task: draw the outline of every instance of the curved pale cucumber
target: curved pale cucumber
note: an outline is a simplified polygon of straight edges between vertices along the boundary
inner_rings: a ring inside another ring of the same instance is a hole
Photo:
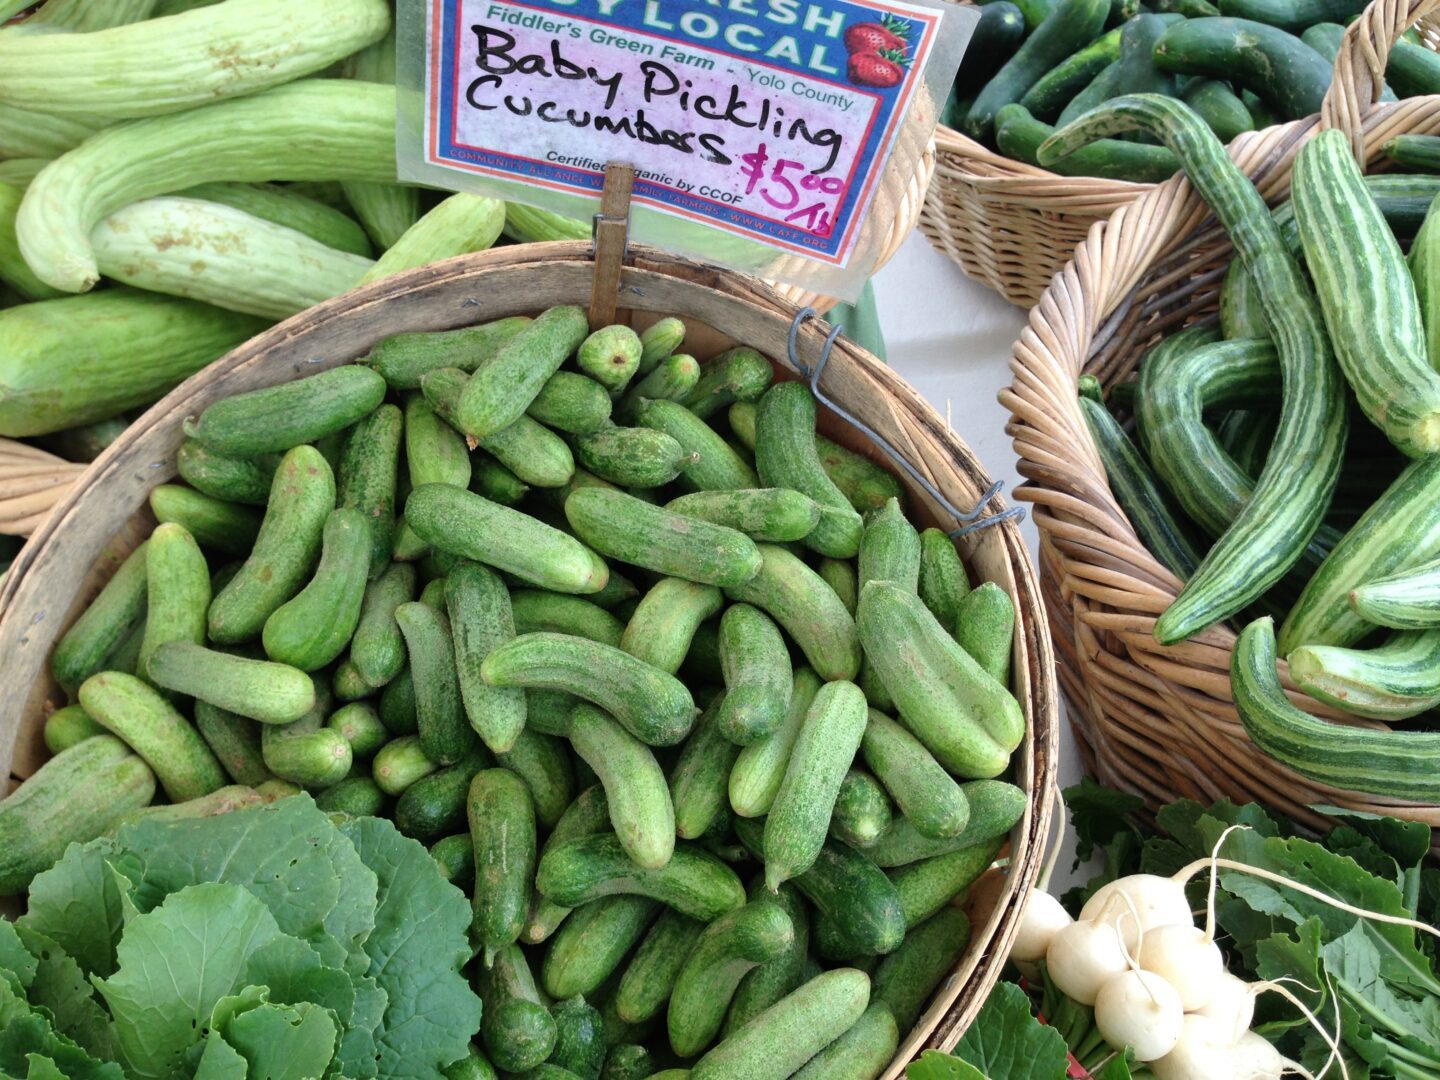
[[[547,993],[558,1000],[578,994],[591,994],[611,977],[660,911],[658,902],[643,896],[622,894],[596,899],[577,908],[552,937],[541,967],[541,984]]]
[[[642,403],[637,410],[638,422],[646,427],[661,431],[675,439],[686,452],[697,456],[697,460],[684,471],[683,478],[684,485],[707,491],[750,489],[760,486],[755,470],[707,423],[678,402],[666,400],[650,400]]]
[[[1351,606],[1357,614],[1368,621],[1381,626],[1418,629],[1440,626],[1440,558],[1399,573],[1366,581],[1350,593]]]
[[[968,823],[970,811],[963,790],[915,736],[889,717],[871,709],[862,742],[862,753],[865,761],[905,815],[921,834],[932,838],[943,839],[959,835]]]
[[[490,750],[501,753],[510,750],[524,726],[527,714],[525,693],[522,689],[492,687],[481,678],[481,666],[493,648],[515,637],[509,595],[499,577],[479,564],[466,561],[450,572],[445,583],[446,608],[449,614],[457,674],[463,706],[471,726]]]
[[[624,651],[663,671],[676,674],[683,663],[699,626],[718,612],[725,601],[719,588],[667,576],[658,581],[641,599],[624,628],[619,644]]]
[[[889,1007],[883,1001],[875,1001],[869,1005],[860,1018],[842,1035],[808,1061],[805,1066],[793,1075],[794,1080],[873,1080],[882,1074],[898,1048],[900,1033]]]
[[[351,640],[359,622],[373,550],[373,534],[360,510],[344,508],[331,511],[323,527],[321,556],[313,579],[297,594],[279,607],[266,619],[261,636],[267,654],[271,659],[307,671],[315,671],[336,659]]]
[[[360,617],[350,644],[350,660],[362,678],[373,687],[387,686],[403,669],[406,661],[404,638],[394,617],[395,610],[402,604],[414,600],[417,580],[416,568],[406,563],[396,563],[367,585],[361,607]]]
[[[667,864],[673,853],[676,834],[676,818],[665,776],[650,749],[603,711],[588,704],[581,704],[570,714],[569,737],[575,752],[596,772],[606,792],[612,826],[630,858],[642,867],[655,870]]]
[[[717,730],[731,742],[744,746],[769,736],[782,724],[788,711],[793,680],[789,653],[779,629],[765,613],[748,604],[735,604],[726,610],[720,621],[720,659],[727,691],[716,718]]]
[[[160,688],[201,700],[215,706],[267,724],[285,724],[301,718],[313,708],[316,700],[314,682],[310,676],[291,666],[213,650],[187,641],[173,641],[159,645],[148,659],[146,673],[150,681]]]
[[[211,586],[208,564],[198,545],[188,531],[176,524],[161,523],[152,533],[146,545],[145,564],[147,618],[137,663],[137,671],[143,678],[150,657],[160,645],[173,641],[182,641],[201,646],[205,641],[206,615],[211,597]]]
[[[886,868],[904,866],[923,860],[932,859],[983,844],[1007,833],[1023,816],[1027,803],[1026,794],[1013,784],[996,780],[978,780],[960,785],[970,809],[969,822],[963,831],[953,838],[937,839],[922,835],[907,818],[897,817],[887,831],[865,852],[874,865]]]
[[[822,684],[822,680],[809,667],[802,667],[794,673],[789,707],[783,723],[769,736],[742,748],[730,772],[728,787],[731,808],[743,818],[760,817],[768,812],[782,783],[790,757],[810,707]]]
[[[733,600],[754,605],[769,614],[800,647],[812,667],[825,680],[852,680],[859,671],[861,660],[860,638],[855,622],[839,597],[822,578],[786,549],[771,545],[759,545],[762,560],[759,571],[748,582],[727,588],[727,594]]]
[[[646,869],[635,864],[626,853],[617,836],[607,833],[569,841],[547,851],[540,863],[535,885],[546,898],[563,905],[573,907],[607,895],[626,894],[646,895],[692,917],[708,922],[745,903],[745,891],[734,871],[714,856],[691,843],[678,843],[671,861],[660,869]]]
[[[460,430],[477,438],[484,438],[509,426],[522,416],[548,380],[588,335],[588,327],[583,309],[573,306],[550,308],[525,326],[502,346],[494,358],[478,370],[467,385],[458,405],[457,419]]]
[[[45,719],[43,737],[46,748],[53,756],[89,738],[106,733],[106,729],[88,716],[80,705],[70,705],[58,709]]]
[[[1293,651],[1288,658],[1291,676],[1299,686],[1313,697],[1356,715],[1390,721],[1409,719],[1440,703],[1440,632],[1433,630],[1402,631],[1380,646],[1366,650],[1324,646],[1303,646]]]
[[[772,387],[760,401],[756,418],[756,468],[765,486],[799,490],[821,505],[821,520],[804,541],[807,546],[829,557],[850,558],[857,554],[863,529],[862,520],[843,493],[825,472],[815,441],[815,399],[803,383],[787,382]]]
[[[882,960],[874,975],[874,998],[889,1007],[899,1028],[907,1032],[913,1027],[937,986],[953,968],[968,946],[971,928],[966,915],[958,909],[947,907],[909,932],[899,948]]]
[[[800,540],[812,532],[820,520],[821,508],[816,502],[800,492],[786,488],[754,488],[723,491],[699,491],[674,499],[666,505],[666,509],[738,530],[758,541],[787,542]]]

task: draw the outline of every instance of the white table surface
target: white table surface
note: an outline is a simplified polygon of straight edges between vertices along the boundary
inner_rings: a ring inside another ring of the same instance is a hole
[[[1004,431],[1008,413],[997,402],[997,393],[1010,382],[1009,365],[1011,347],[1025,323],[1026,312],[964,276],[959,267],[940,254],[917,232],[911,235],[898,254],[874,279],[877,304],[890,365],[913,385],[944,417],[948,408],[952,427],[979,457],[992,479],[1004,480],[1006,496],[1020,483],[1011,441]],[[1061,724],[1061,787],[1078,782],[1080,770],[1075,744],[1067,722]],[[1068,830],[1052,887],[1062,890],[1073,881],[1069,872],[1073,843]],[[1037,543],[1037,532],[1027,516],[1021,527],[1033,558]]]

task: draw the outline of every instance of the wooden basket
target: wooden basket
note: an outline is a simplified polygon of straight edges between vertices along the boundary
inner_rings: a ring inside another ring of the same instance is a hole
[[[378,340],[399,332],[448,329],[560,304],[589,302],[593,272],[585,244],[533,244],[460,257],[389,278],[313,308],[255,338],[184,383],[145,414],[95,461],[21,553],[0,592],[0,646],[6,692],[0,696],[0,763],[20,778],[32,772],[45,757],[40,735],[43,717],[64,698],[48,677],[48,659],[56,640],[154,523],[144,506],[149,490],[173,477],[182,421],[222,397],[311,374],[363,356]],[[996,581],[1014,597],[1017,613],[1013,684],[1027,716],[1027,737],[1016,755],[1015,781],[1030,794],[1027,811],[1011,836],[1011,869],[1002,896],[913,1032],[906,1038],[888,1075],[894,1077],[922,1046],[953,1047],[997,979],[1037,872],[1049,826],[1056,769],[1058,723],[1052,653],[1025,544],[1013,520],[962,537],[960,550],[975,579]],[[621,304],[635,311],[637,324],[666,313],[684,316],[692,327],[686,345],[705,357],[736,339],[783,358],[795,310],[764,283],[637,247],[620,280]],[[887,439],[956,507],[974,506],[991,483],[972,453],[918,394],[884,365],[843,338],[834,348],[820,384],[827,394]],[[855,430],[823,410],[822,425],[830,436],[885,463],[882,453]],[[912,513],[921,521],[954,529],[957,525],[922,489],[908,482]],[[800,329],[800,355],[813,360],[824,340],[824,325],[811,320]],[[794,377],[782,362],[777,373]]]
[[[1022,308],[1034,305],[1094,225],[1109,218],[1118,209],[1153,191],[1157,185],[1088,177],[1066,177],[1007,158],[949,127],[937,129],[935,174],[919,219],[919,228],[939,251],[960,265],[964,273]],[[1358,20],[1349,45],[1338,54],[1332,91],[1350,101],[1372,101],[1373,72],[1384,68],[1371,66],[1380,53],[1380,39],[1370,35],[1381,28],[1371,19]],[[1426,25],[1423,39],[1433,49],[1440,40],[1436,27]]]
[[[1143,547],[1107,484],[1107,477],[1077,403],[1077,379],[1087,371],[1109,386],[1129,374],[1150,344],[1217,309],[1218,287],[1233,250],[1183,176],[1155,188],[1095,228],[1032,312],[1012,357],[1013,384],[1001,397],[1014,416],[1010,429],[1027,484],[1017,495],[1034,503],[1044,592],[1071,717],[1089,770],[1106,783],[1137,793],[1155,807],[1185,796],[1206,802],[1225,797],[1271,805],[1310,827],[1324,824],[1315,806],[1338,806],[1416,820],[1440,829],[1440,808],[1344,791],[1305,779],[1275,761],[1249,741],[1232,704],[1229,672],[1234,633],[1222,625],[1176,647],[1161,647],[1152,636],[1154,621],[1178,593],[1181,582]],[[1440,133],[1440,96],[1375,106],[1346,91],[1355,81],[1337,79],[1320,117],[1243,135],[1228,150],[1272,204],[1288,195],[1293,154],[1321,125],[1351,132],[1360,160],[1374,164],[1384,143],[1399,133]],[[1341,61],[1383,69],[1389,43],[1440,0],[1378,0],[1344,38]],[[1339,715],[1298,692],[1295,701],[1320,717]]]

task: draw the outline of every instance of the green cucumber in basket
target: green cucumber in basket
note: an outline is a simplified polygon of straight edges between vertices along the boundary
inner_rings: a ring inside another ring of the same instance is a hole
[[[767,737],[742,748],[730,772],[728,787],[730,804],[735,813],[746,818],[760,817],[767,813],[781,784],[792,749],[811,705],[823,682],[810,668],[801,666],[794,673],[789,707],[785,718],[779,727]]]
[[[912,928],[927,919],[960,896],[989,869],[1003,846],[1004,838],[996,838],[986,842],[909,864],[896,870],[889,875],[897,890],[908,927]]]
[[[617,485],[638,488],[658,487],[667,484],[698,463],[700,455],[667,433],[648,427],[629,427],[610,425],[589,434],[573,437],[574,454],[581,465],[602,479]]]
[[[851,768],[841,782],[832,811],[829,826],[829,836],[858,849],[868,848],[887,830],[893,819],[894,811],[885,789],[875,777],[860,769]]]
[[[558,1035],[557,1026],[536,985],[526,957],[518,946],[511,945],[497,951],[488,970],[480,972],[479,988],[483,1005],[480,1035],[488,1056],[499,1068],[509,1072],[523,1072],[544,1062],[553,1051]]]
[[[995,0],[980,8],[980,17],[975,25],[955,80],[956,91],[963,95],[977,91],[1017,49],[1023,41],[1027,31],[1025,17],[1020,7],[1008,0]]]
[[[182,525],[204,549],[228,555],[245,556],[250,554],[260,532],[261,519],[253,507],[221,500],[180,485],[161,484],[151,490],[148,501],[152,512],[159,522]]]
[[[1094,80],[1109,65],[1119,58],[1120,39],[1123,26],[1116,26],[1060,61],[1035,83],[1018,102],[1036,118],[1047,121],[1053,120],[1071,99]],[[1179,16],[1166,16],[1173,22]]]
[[[762,558],[758,573],[742,584],[730,586],[726,594],[734,601],[751,604],[768,614],[791,636],[815,671],[828,681],[853,679],[858,673],[862,657],[860,639],[855,623],[838,595],[817,573],[783,547],[771,545],[758,545]]]
[[[702,490],[717,491],[755,488],[760,485],[754,469],[710,425],[679,403],[665,400],[643,401],[636,411],[637,422],[645,427],[666,433],[676,440],[686,452],[698,455],[698,459],[684,471],[682,485]]]
[[[542,858],[550,849],[572,839],[610,830],[608,806],[603,787],[598,783],[578,794],[555,823],[539,853]],[[541,896],[535,896],[521,939],[527,944],[538,944],[548,939],[570,914],[571,909],[555,903]]]
[[[708,922],[744,904],[745,891],[734,871],[718,858],[690,842],[679,842],[669,863],[660,869],[645,869],[632,862],[614,833],[603,833],[568,841],[548,850],[541,860],[535,882],[541,894],[556,903],[573,907],[608,895],[629,894],[648,896],[694,918]]]
[[[1320,23],[1346,23],[1362,13],[1367,5],[1366,0],[1217,0],[1223,15],[1252,20],[1296,33]]]
[[[1387,77],[1395,88],[1397,94],[1405,98],[1429,95],[1440,92],[1440,57],[1428,47],[1401,39],[1392,46],[1386,70]]]
[[[1115,140],[1098,141],[1061,160],[1044,167],[1061,176],[1081,176],[1155,183],[1169,178],[1179,169],[1179,162],[1167,148]],[[1020,104],[1004,106],[996,115],[996,143],[1000,150],[1012,159],[1039,166],[1038,148],[1056,132],[1052,126],[1035,119]]]
[[[495,754],[499,763],[522,779],[531,793],[537,819],[543,828],[552,828],[564,814],[574,798],[575,770],[572,757],[562,738],[542,733],[527,726],[509,750]]]
[[[909,1031],[916,1023],[934,991],[960,958],[969,942],[971,927],[965,914],[957,908],[947,907],[909,931],[899,948],[882,960],[874,975],[874,998],[889,1007],[900,1030]]]
[[[616,419],[626,422],[633,422],[637,409],[647,400],[683,401],[699,383],[701,368],[695,358],[686,354],[675,354],[665,358],[652,372],[630,386],[614,408]]]
[[[1304,777],[1348,790],[1421,802],[1433,802],[1440,794],[1440,777],[1433,766],[1440,749],[1440,733],[1381,730],[1345,725],[1310,716],[1289,701],[1277,673],[1273,621],[1263,617],[1246,626],[1238,637],[1232,656],[1231,679],[1236,707],[1248,735],[1265,752]]]
[[[1440,559],[1435,559],[1398,573],[1366,580],[1350,592],[1350,604],[1359,616],[1377,625],[1396,628],[1419,629],[1440,626]]]
[[[1432,629],[1399,631],[1383,644],[1367,649],[1355,649],[1330,646],[1300,646],[1288,656],[1290,674],[1299,687],[1312,696],[1355,715],[1392,722],[1409,719],[1440,703],[1440,632]]]
[[[378,578],[367,584],[362,602],[360,617],[350,644],[350,659],[361,676],[371,686],[380,687],[389,684],[405,668],[406,654],[403,636],[394,618],[395,608],[414,599],[416,592],[416,572],[414,567],[405,563],[395,563]]]
[[[261,634],[267,655],[276,661],[310,672],[332,663],[350,642],[359,621],[374,553],[375,535],[360,510],[344,508],[331,511],[323,527],[321,555],[314,575],[306,587],[267,617]]]
[[[177,453],[176,461],[179,474],[189,485],[202,493],[221,500],[263,506],[267,501],[277,461],[274,457],[229,457],[218,453],[196,440],[186,439]]]
[[[1170,23],[1164,16],[1142,13],[1123,24],[1118,58],[1071,100],[1061,112],[1055,124],[1063,126],[1095,106],[1113,97],[1134,93],[1158,93],[1174,96],[1176,89],[1175,76],[1157,67],[1153,55],[1155,45]]]
[[[299,719],[312,710],[316,700],[314,683],[311,677],[293,666],[210,649],[188,641],[177,640],[159,644],[147,657],[146,676],[157,687],[178,694],[195,697],[216,706],[267,724],[285,724]]]
[[[970,808],[963,789],[945,770],[915,736],[890,717],[871,709],[861,744],[864,761],[884,786],[905,816],[922,835],[936,839],[959,836],[969,822]]]
[[[143,621],[147,603],[147,543],[141,543],[119,566],[99,594],[59,640],[52,659],[51,670],[57,682],[71,693],[89,677],[104,669],[128,636]]]
[[[787,488],[758,488],[724,491],[699,491],[673,499],[666,505],[666,509],[738,530],[758,541],[785,542],[801,540],[815,528],[821,516],[821,507],[802,492]]]
[[[702,366],[699,382],[679,401],[702,419],[707,419],[716,411],[737,402],[754,402],[759,400],[773,381],[774,370],[769,361],[755,350],[746,346],[737,346],[711,359]]]
[[[47,749],[53,755],[71,747],[88,738],[105,733],[105,729],[86,714],[80,705],[70,705],[58,709],[46,718],[43,730],[43,740]]]
[[[531,321],[528,317],[508,317],[473,327],[447,331],[399,334],[383,339],[360,361],[380,374],[391,388],[399,390],[419,390],[421,377],[430,371],[453,366],[469,374],[492,357],[512,338]]]
[[[768,615],[750,604],[731,604],[720,620],[720,659],[727,691],[716,717],[717,730],[730,742],[743,746],[767,737],[781,725],[788,711],[793,679],[789,653],[779,629]]]
[[[883,1073],[898,1048],[900,1033],[893,1015],[885,1002],[876,1000],[872,1002],[858,1020],[842,1035],[809,1060],[799,1071],[793,1074],[793,1080],[872,1080]]]
[[[1285,390],[1274,446],[1250,499],[1156,623],[1153,634],[1163,645],[1179,642],[1246,607],[1276,584],[1300,557],[1322,518],[1339,474],[1348,421],[1345,389],[1319,310],[1296,260],[1290,255],[1264,201],[1205,124],[1182,103],[1152,95],[1139,95],[1111,101],[1056,135],[1042,149],[1042,159],[1056,158],[1094,138],[1138,128],[1158,136],[1181,158],[1186,174],[1230,235],[1239,256],[1260,285],[1264,313],[1275,337]]]
[[[587,599],[571,595],[538,590],[516,589],[509,596],[516,634],[544,631],[572,634],[612,646],[620,646],[625,627],[614,615]]]
[[[674,829],[683,839],[698,839],[704,836],[727,809],[727,782],[741,747],[724,737],[717,723],[717,714],[723,706],[726,694],[722,691],[712,701],[683,745],[680,755],[670,772],[669,782],[670,796],[674,809]]]
[[[1320,54],[1283,29],[1243,18],[1189,18],[1168,28],[1155,47],[1154,60],[1162,68],[1183,75],[1199,75],[1225,80],[1254,92],[1286,119],[1300,119],[1318,112],[1332,77],[1332,65]]]
[[[421,745],[427,756],[440,765],[454,764],[471,751],[478,741],[466,715],[462,701],[451,627],[446,615],[419,601],[398,605],[395,618],[404,637],[415,686],[418,733]]]
[[[1255,129],[1254,119],[1241,98],[1222,80],[1201,78],[1194,81],[1180,93],[1181,99],[1197,112],[1221,141],[1227,144],[1243,132]]]
[[[369,369],[358,365],[344,365],[321,373],[268,388],[233,395],[208,406],[198,418],[185,421],[186,434],[219,453],[246,456],[287,450],[345,429],[372,413],[381,403],[386,391],[385,381]]]
[[[340,507],[356,509],[362,513],[371,537],[372,556],[368,577],[378,577],[391,562],[396,524],[395,513],[397,470],[403,434],[404,418],[400,409],[393,405],[383,404],[352,428],[346,440],[337,474],[337,500]]]
[[[980,91],[965,120],[965,132],[977,140],[988,141],[1000,111],[1005,106],[1018,102],[1050,69],[1100,34],[1110,10],[1110,0],[1059,0],[1053,8],[1015,53]]]
[[[589,334],[584,312],[576,306],[561,306],[547,310],[524,327],[501,348],[490,362],[481,367],[467,384],[457,407],[456,423],[463,432],[482,439],[503,429],[523,416],[547,381]]]
[[[471,726],[491,751],[502,752],[510,750],[526,723],[526,698],[523,690],[493,687],[483,681],[480,672],[484,660],[494,648],[515,636],[510,598],[503,583],[491,570],[476,563],[465,561],[446,577],[445,593],[462,704]]]
[[[602,385],[593,379],[575,372],[557,371],[545,383],[526,411],[531,418],[553,429],[573,434],[587,434],[598,430],[610,421],[613,406],[611,398]]]

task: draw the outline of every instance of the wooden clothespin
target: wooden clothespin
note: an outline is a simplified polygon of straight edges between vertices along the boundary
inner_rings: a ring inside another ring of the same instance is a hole
[[[609,162],[606,167],[600,210],[593,218],[592,243],[595,267],[591,301],[588,314],[592,331],[616,322],[621,269],[627,257],[630,202],[634,179],[634,167],[624,162]]]

